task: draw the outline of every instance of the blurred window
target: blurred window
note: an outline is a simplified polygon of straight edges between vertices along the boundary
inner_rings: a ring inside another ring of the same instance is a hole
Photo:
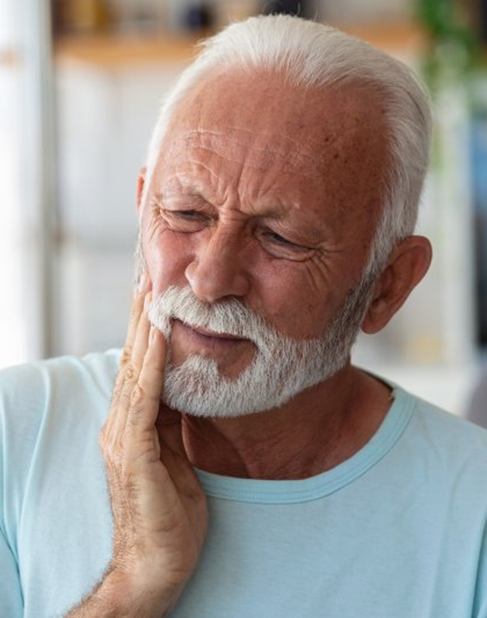
[[[1,0],[0,5],[0,186],[0,266],[0,287],[1,291],[0,314],[0,366],[21,362],[27,358],[27,354],[22,310],[20,230],[21,220],[20,187],[21,183],[20,166],[21,85],[22,69],[19,36],[13,1]]]
[[[52,109],[50,70],[51,60],[50,55],[51,43],[49,2],[30,0],[20,3],[15,0],[0,0],[0,278],[1,293],[0,312],[0,366],[15,364],[41,357],[49,353],[50,328],[47,320],[50,278],[48,264],[50,240],[53,228],[49,214],[53,209],[52,191],[54,166],[52,125],[49,121]]]

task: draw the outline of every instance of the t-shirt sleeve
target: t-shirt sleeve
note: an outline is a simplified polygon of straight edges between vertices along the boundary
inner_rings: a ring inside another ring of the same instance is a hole
[[[9,493],[7,483],[9,470],[7,465],[8,453],[7,419],[5,413],[5,401],[2,393],[0,399],[0,616],[12,618],[20,618],[23,614],[23,602],[17,561],[13,550],[7,539],[7,519],[8,499]],[[0,375],[0,389],[3,383]]]
[[[0,370],[0,617],[17,618],[22,617],[24,612],[24,604],[17,549],[18,522],[20,517],[26,473],[29,467],[36,427],[31,413],[35,408],[33,400],[40,392],[38,388],[30,388],[39,384],[38,372],[33,368],[21,366]]]
[[[0,528],[0,616],[12,618],[21,618],[23,614],[23,602],[17,563],[12,551],[5,538],[3,531]]]
[[[67,607],[73,606],[98,580],[112,554],[111,531],[112,521],[102,457],[97,442],[100,428],[106,417],[117,367],[115,355],[98,355],[82,358],[64,357],[12,367],[0,370],[0,618],[19,618],[23,616],[58,616]],[[74,567],[63,573],[63,558],[72,557]],[[84,504],[78,505],[81,495]]]

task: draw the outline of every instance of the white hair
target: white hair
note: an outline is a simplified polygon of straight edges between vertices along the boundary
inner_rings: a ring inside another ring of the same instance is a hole
[[[428,162],[431,136],[431,114],[428,96],[424,88],[414,74],[406,65],[364,42],[330,26],[287,15],[256,16],[230,25],[202,43],[202,52],[182,74],[163,104],[151,140],[146,164],[147,174],[146,190],[158,159],[163,139],[174,109],[188,91],[214,69],[241,69],[251,74],[257,69],[276,71],[283,74],[290,83],[305,87],[328,87],[357,84],[377,93],[378,99],[385,110],[384,118],[386,123],[390,163],[384,182],[382,212],[370,250],[365,273],[377,272],[382,269],[394,245],[414,232],[421,193]]]
[[[216,359],[195,353],[191,354],[181,365],[173,365],[169,349],[164,377],[163,401],[171,407],[197,416],[234,417],[275,408],[283,405],[303,390],[322,382],[334,375],[347,364],[352,346],[367,310],[373,286],[371,277],[349,290],[341,305],[330,319],[325,332],[318,338],[298,340],[282,335],[273,325],[236,298],[226,299],[210,305],[199,300],[189,285],[183,288],[171,286],[151,301],[148,314],[151,323],[164,333],[166,339],[170,340],[174,319],[194,328],[203,327],[217,333],[224,333],[249,340],[256,348],[251,363],[234,379],[222,377]]]

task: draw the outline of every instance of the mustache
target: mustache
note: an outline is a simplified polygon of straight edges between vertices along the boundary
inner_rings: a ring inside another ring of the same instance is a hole
[[[171,319],[177,319],[190,326],[204,328],[220,334],[226,334],[250,340],[263,351],[278,338],[283,339],[280,334],[260,316],[237,299],[227,299],[212,305],[201,302],[194,294],[189,286],[182,288],[170,286],[167,290],[151,301],[148,313],[150,322],[168,337],[171,331]]]

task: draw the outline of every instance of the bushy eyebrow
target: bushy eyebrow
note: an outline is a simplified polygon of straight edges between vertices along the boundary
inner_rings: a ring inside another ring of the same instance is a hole
[[[195,183],[193,179],[189,177],[184,178],[180,177],[171,179],[163,186],[162,190],[154,194],[155,201],[158,206],[162,206],[165,200],[171,201],[171,199],[179,196],[183,197],[193,197],[201,201],[201,206],[205,205],[209,207],[217,213],[219,209],[211,195],[205,189],[200,183]],[[275,197],[265,207],[261,205],[260,211],[249,212],[247,215],[257,221],[266,222],[273,222],[277,223],[286,222],[290,213],[295,209],[300,210],[300,205],[291,203]],[[295,231],[304,234],[309,237],[314,241],[319,239],[322,235],[309,223],[305,224],[301,223]]]
[[[197,197],[211,205],[211,201],[206,197],[203,192],[198,188],[190,186],[179,186],[177,187],[169,188],[154,194],[155,201],[162,204],[166,199],[170,199],[179,195],[190,197]]]
[[[200,187],[191,183],[182,183],[178,181],[177,183],[172,183],[162,190],[154,195],[154,199],[158,205],[162,205],[166,199],[168,200],[179,195],[198,198],[211,207],[217,209],[211,197]],[[263,208],[257,213],[250,215],[257,219],[261,219],[278,221],[282,221],[293,207],[293,205],[285,203],[277,198],[274,202]]]
[[[212,204],[211,196],[208,192],[208,188],[206,183],[200,181],[192,174],[178,172],[163,180],[159,187],[159,191],[155,195],[157,199],[161,200],[167,197],[172,197],[176,195],[193,196],[203,199]]]
[[[218,209],[211,200],[206,197],[200,187],[194,184],[190,183],[185,184],[178,182],[154,194],[154,199],[157,205],[161,206],[166,198],[176,195],[186,196],[199,198],[203,202],[209,206],[217,213]],[[249,213],[249,217],[262,222],[272,221],[277,222],[282,222],[286,220],[286,216],[294,206],[276,198],[274,204],[270,204],[259,212]],[[322,235],[318,231],[308,224],[299,226],[301,228],[294,231],[299,234],[303,234],[309,238],[309,242],[314,243],[322,240]]]

